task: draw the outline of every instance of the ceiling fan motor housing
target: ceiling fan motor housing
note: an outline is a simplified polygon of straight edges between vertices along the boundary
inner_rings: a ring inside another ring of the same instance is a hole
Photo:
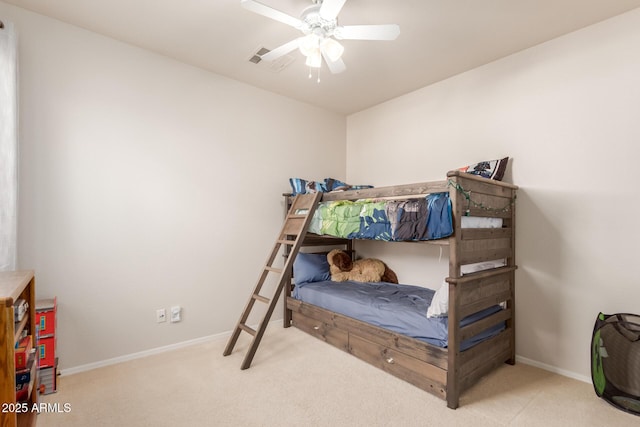
[[[302,12],[301,17],[302,25],[300,29],[305,35],[314,34],[320,37],[329,37],[333,35],[333,33],[337,26],[337,19],[327,20],[322,17],[319,12],[322,3],[320,0],[318,3],[307,8]]]

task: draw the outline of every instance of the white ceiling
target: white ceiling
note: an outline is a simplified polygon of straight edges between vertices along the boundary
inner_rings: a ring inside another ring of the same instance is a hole
[[[443,79],[640,6],[639,0],[347,0],[339,16],[339,25],[399,23],[401,34],[395,41],[343,41],[347,71],[337,75],[330,74],[325,65],[320,71],[321,82],[308,78],[309,71],[300,52],[293,51],[294,61],[280,72],[271,71],[267,63],[254,64],[248,60],[259,47],[274,48],[298,36],[298,30],[241,8],[239,0],[1,0],[167,56],[258,87],[341,113],[353,113]],[[260,0],[265,4],[296,17],[310,4],[312,0]]]

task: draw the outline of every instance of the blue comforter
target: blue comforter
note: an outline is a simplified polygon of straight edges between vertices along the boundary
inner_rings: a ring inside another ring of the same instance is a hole
[[[430,289],[413,285],[393,284],[383,282],[373,283],[320,281],[303,283],[294,288],[292,296],[297,299],[358,320],[418,339],[440,347],[448,347],[448,318],[427,318],[426,313],[435,292]],[[498,334],[505,327],[503,322],[488,329],[480,334],[461,343],[461,351],[469,348],[485,339]],[[501,310],[500,306],[494,306],[462,319],[461,327]]]

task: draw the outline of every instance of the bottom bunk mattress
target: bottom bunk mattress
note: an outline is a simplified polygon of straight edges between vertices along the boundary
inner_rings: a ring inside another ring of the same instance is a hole
[[[306,282],[295,286],[292,293],[293,297],[304,302],[395,332],[444,348],[448,345],[448,317],[427,318],[426,313],[436,291],[419,286],[381,282],[374,283],[319,281],[317,282]],[[462,342],[460,349],[465,350],[499,333],[506,328],[504,323],[499,323]],[[468,316],[461,320],[461,326],[465,326],[501,310],[500,306],[496,305]]]

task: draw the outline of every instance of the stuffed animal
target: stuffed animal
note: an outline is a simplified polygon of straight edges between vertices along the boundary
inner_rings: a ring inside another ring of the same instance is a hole
[[[398,284],[398,279],[395,273],[383,262],[377,259],[364,259],[353,261],[347,253],[341,250],[335,249],[328,253],[327,258],[330,268],[331,280],[338,282],[348,281],[369,282],[379,282],[381,281]]]

